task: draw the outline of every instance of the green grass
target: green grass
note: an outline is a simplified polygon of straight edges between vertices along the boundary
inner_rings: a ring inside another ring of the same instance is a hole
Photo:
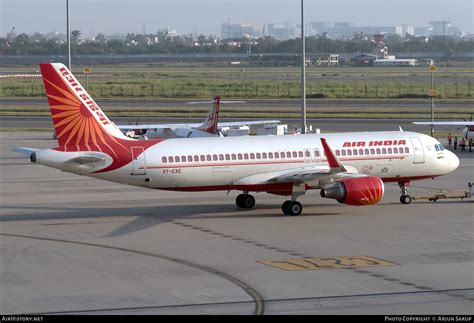
[[[93,73],[89,76],[89,90],[95,98],[120,97],[205,98],[217,95],[228,98],[296,98],[300,96],[300,69],[296,67],[220,67],[185,63],[164,63],[159,65],[142,63],[121,64],[92,66]],[[426,99],[430,84],[430,73],[427,67],[376,68],[372,67],[313,67],[307,67],[307,93],[309,98],[361,98],[365,99],[384,98],[398,99],[403,98]],[[440,67],[435,74],[435,85],[438,92],[438,98],[453,99],[474,99],[474,84],[471,84],[474,74],[474,66],[467,65],[458,67]],[[41,79],[6,79],[0,79],[0,97],[26,97],[45,96]],[[37,67],[0,67],[0,73],[27,73],[36,72]],[[85,78],[82,72],[82,67],[77,67],[72,69],[81,83],[85,86]]]

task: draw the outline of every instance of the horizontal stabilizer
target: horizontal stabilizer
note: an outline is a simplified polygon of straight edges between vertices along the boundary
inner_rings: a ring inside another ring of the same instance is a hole
[[[33,153],[40,151],[42,150],[40,149],[25,147],[17,147],[12,150],[13,151],[20,153],[24,155],[29,156]]]

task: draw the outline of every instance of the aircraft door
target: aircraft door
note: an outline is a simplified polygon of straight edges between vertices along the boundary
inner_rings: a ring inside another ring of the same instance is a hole
[[[425,163],[425,156],[423,146],[421,141],[420,138],[416,137],[411,137],[410,140],[412,144],[414,157],[413,162],[415,164]]]
[[[321,162],[321,152],[319,148],[315,148],[313,151],[313,157],[314,162],[319,163]]]
[[[133,159],[132,168],[132,175],[145,175],[146,173],[146,165],[145,152],[143,147],[131,147],[131,151]]]

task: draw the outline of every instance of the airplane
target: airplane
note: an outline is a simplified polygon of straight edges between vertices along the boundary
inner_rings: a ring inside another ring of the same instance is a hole
[[[446,125],[459,126],[463,127],[463,134],[464,138],[468,140],[470,139],[474,139],[474,121],[472,121],[472,115],[470,121],[449,121],[427,122],[413,122],[413,124],[422,125],[433,125],[431,126],[440,125]]]
[[[195,137],[202,137],[221,136],[235,134],[241,135],[244,134],[248,134],[248,126],[253,125],[278,124],[280,120],[266,120],[248,121],[226,122],[218,122],[219,118],[221,100],[219,96],[215,96],[212,101],[212,105],[208,115],[204,123],[200,124],[188,123],[190,124],[159,124],[127,125],[117,125],[118,128],[124,130],[127,136],[138,139],[142,135],[145,139],[154,138],[159,138],[184,137],[188,138]],[[245,127],[246,131],[223,131],[223,129],[229,127]]]
[[[243,191],[235,198],[238,208],[249,209],[255,206],[255,198],[248,192],[262,192],[291,197],[282,204],[282,210],[285,215],[296,216],[302,214],[302,205],[296,200],[310,190],[319,189],[322,198],[336,199],[340,203],[358,206],[377,204],[384,194],[384,182],[398,182],[402,192],[400,202],[407,205],[413,200],[406,188],[411,181],[438,177],[454,171],[459,166],[459,159],[432,137],[414,132],[394,131],[315,134],[304,134],[292,136],[269,136],[215,137],[137,140],[127,137],[105,114],[64,65],[59,63],[40,64],[41,71],[55,129],[58,134],[58,147],[45,149],[18,147],[14,150],[28,156],[32,162],[69,172],[109,181],[153,189],[188,192],[230,190]]]

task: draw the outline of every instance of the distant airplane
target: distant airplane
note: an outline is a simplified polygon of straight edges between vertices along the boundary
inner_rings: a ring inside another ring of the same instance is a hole
[[[358,206],[377,204],[384,194],[384,182],[398,182],[402,192],[400,203],[409,204],[412,200],[406,189],[411,181],[438,177],[454,171],[459,166],[459,159],[432,137],[420,133],[395,131],[318,134],[305,134],[290,136],[261,136],[190,138],[135,140],[124,135],[104,113],[71,73],[62,63],[40,65],[47,96],[58,141],[58,147],[45,149],[18,147],[14,150],[28,156],[32,162],[69,172],[119,183],[154,189],[190,192],[201,191],[235,190],[244,192],[236,197],[237,206],[246,210],[255,206],[255,198],[248,192],[264,192],[284,196],[292,196],[281,207],[284,214],[295,216],[302,213],[302,205],[296,200],[310,190],[319,188],[321,197],[336,200],[340,203]],[[212,203],[212,198],[204,202]]]
[[[413,122],[413,124],[422,125],[434,125],[432,126],[441,125],[446,125],[459,126],[463,127],[463,135],[465,139],[474,139],[474,121],[472,121],[472,117],[471,115],[470,121],[449,121],[427,122]]]
[[[221,100],[219,96],[213,98],[211,109],[205,121],[201,124],[194,123],[172,124],[156,124],[118,125],[118,128],[125,131],[125,134],[129,137],[138,139],[140,135],[146,137],[146,139],[157,138],[183,137],[187,138],[194,137],[207,137],[224,136],[221,130],[226,127],[238,127],[254,125],[277,124],[281,122],[277,120],[239,121],[235,122],[218,122],[219,118]]]

